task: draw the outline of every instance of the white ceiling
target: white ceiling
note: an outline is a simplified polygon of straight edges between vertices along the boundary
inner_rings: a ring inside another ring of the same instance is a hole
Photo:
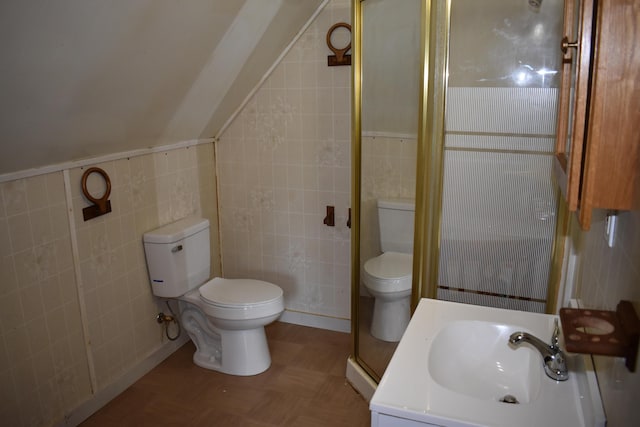
[[[216,136],[220,129],[256,85],[303,26],[324,3],[320,0],[55,0],[1,0],[0,12],[0,175],[60,163],[176,142]]]

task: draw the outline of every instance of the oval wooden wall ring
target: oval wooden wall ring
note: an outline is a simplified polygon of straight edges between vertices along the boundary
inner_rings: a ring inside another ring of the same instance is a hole
[[[97,167],[91,167],[84,172],[82,176],[82,190],[85,197],[96,205],[101,213],[107,213],[107,208],[108,200],[111,190],[111,182],[109,177],[107,173],[103,170]],[[105,181],[106,185],[106,190],[101,198],[95,198],[91,195],[87,189],[87,179],[90,174],[94,172],[100,174]]]
[[[332,56],[328,56],[328,66],[343,65],[351,65],[351,55],[345,55],[351,48],[351,42],[345,47],[341,49],[337,49],[337,48],[333,46],[331,39],[332,34],[336,29],[341,27],[346,29],[351,33],[351,25],[343,22],[340,22],[333,25],[328,31],[326,37],[326,42],[329,49],[336,54]]]

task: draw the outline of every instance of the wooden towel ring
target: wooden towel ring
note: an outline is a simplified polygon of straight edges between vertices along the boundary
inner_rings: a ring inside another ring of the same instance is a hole
[[[351,25],[343,22],[340,22],[335,24],[331,27],[327,33],[326,37],[326,41],[329,48],[335,55],[328,56],[328,66],[347,65],[351,65],[351,55],[345,55],[351,48],[351,42],[345,47],[341,49],[338,49],[333,46],[331,39],[332,34],[337,28],[342,27],[348,29],[349,32],[351,32]]]
[[[111,205],[108,199],[111,191],[111,182],[107,173],[103,170],[97,167],[90,167],[82,174],[82,190],[85,197],[94,204],[83,209],[83,217],[85,221],[105,214],[111,212]],[[89,192],[87,188],[87,179],[90,174],[94,172],[100,174],[106,182],[106,190],[102,197],[98,198],[93,197]]]

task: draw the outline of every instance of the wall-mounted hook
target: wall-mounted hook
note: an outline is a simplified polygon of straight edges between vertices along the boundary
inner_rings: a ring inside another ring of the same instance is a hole
[[[111,182],[109,177],[105,171],[96,167],[91,167],[85,171],[82,177],[82,190],[85,197],[93,203],[93,205],[83,208],[83,215],[84,221],[87,221],[98,216],[111,212],[111,204],[108,199],[111,191]],[[105,181],[106,185],[106,190],[101,198],[95,198],[87,191],[87,178],[93,171],[101,175]]]
[[[323,221],[324,224],[331,227],[335,226],[335,210],[334,206],[326,206],[326,215]]]
[[[351,208],[348,208],[348,217],[347,222],[346,224],[348,228],[351,228]]]

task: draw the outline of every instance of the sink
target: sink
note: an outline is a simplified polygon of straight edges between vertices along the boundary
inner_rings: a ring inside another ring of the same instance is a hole
[[[371,400],[372,426],[398,425],[409,426],[433,425],[455,427],[488,426],[528,426],[555,425],[583,427],[605,425],[605,419],[590,356],[565,353],[570,378],[565,381],[555,381],[545,375],[542,355],[528,343],[513,347],[508,344],[509,336],[516,331],[528,332],[546,342],[550,341],[557,316],[493,308],[422,298]],[[559,346],[565,350],[562,334]]]
[[[453,322],[443,327],[434,337],[427,360],[429,373],[435,382],[448,389],[475,398],[504,402],[506,395],[516,399],[518,403],[527,403],[537,398],[540,391],[540,383],[545,377],[542,367],[540,354],[532,348],[523,347],[515,349],[507,345],[511,333],[527,328],[483,321],[467,320]]]

